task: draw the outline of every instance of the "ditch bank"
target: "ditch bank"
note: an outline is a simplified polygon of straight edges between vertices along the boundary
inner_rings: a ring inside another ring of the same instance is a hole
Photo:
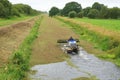
[[[110,32],[106,30],[101,28],[101,31],[98,27],[94,29],[94,26],[90,25],[91,26],[85,24],[81,24],[78,22],[77,22],[73,19],[66,18],[62,17],[54,17],[57,19],[61,21],[70,26],[72,26],[69,28],[72,28],[75,33],[79,34],[81,41],[84,40],[89,43],[93,43],[92,44],[93,47],[89,50],[88,48],[88,51],[90,51],[90,53],[95,53],[94,50],[94,49],[99,50],[96,55],[97,56],[103,59],[106,59],[112,61],[119,66],[120,66],[120,62],[119,64],[120,58],[120,39],[118,33]],[[84,46],[84,47],[88,45],[82,44],[80,44]]]

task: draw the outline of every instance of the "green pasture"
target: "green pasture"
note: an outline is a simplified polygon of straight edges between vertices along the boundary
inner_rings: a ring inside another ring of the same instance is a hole
[[[96,19],[82,18],[75,18],[75,20],[85,22],[90,23],[94,25],[102,27],[108,29],[118,31],[120,31],[120,20],[119,19],[115,20],[117,19]]]

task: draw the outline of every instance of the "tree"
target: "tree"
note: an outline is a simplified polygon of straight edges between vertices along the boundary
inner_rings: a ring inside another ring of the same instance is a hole
[[[0,17],[3,18],[4,16],[4,7],[2,3],[0,3]]]
[[[68,16],[71,18],[75,18],[76,16],[76,12],[74,11],[70,11],[72,12],[69,12]]]
[[[60,12],[58,8],[56,7],[52,7],[49,12],[49,16],[51,16],[51,17],[56,15]]]
[[[120,20],[120,7],[119,10],[118,15],[119,13],[118,17]]]
[[[20,17],[20,14],[18,10],[13,6],[12,7],[12,14],[11,12],[12,16],[16,16]]]
[[[91,7],[87,7],[83,9],[83,14],[86,18],[88,14],[91,9]]]
[[[25,5],[21,4],[14,4],[13,7],[17,9],[20,14],[24,14],[23,8],[25,8],[23,6]]]
[[[23,4],[15,4],[11,7],[13,8],[12,11],[13,11],[12,14],[16,14],[20,13],[19,14],[32,15],[39,14],[39,11],[32,9],[29,5]],[[13,13],[13,12],[14,12],[15,13]]]
[[[11,16],[11,12],[12,4],[7,0],[0,0],[1,5],[0,3],[0,5],[2,9],[5,9],[0,12],[2,13],[0,17],[9,18],[7,17]]]
[[[99,16],[99,18],[106,18],[104,19],[109,18],[109,9],[105,6],[103,6],[100,11]]]
[[[100,4],[97,2],[96,2],[92,5],[92,9],[96,9],[100,12],[98,16],[98,18],[108,18],[108,14],[109,12],[107,6],[104,6],[104,4]]]
[[[81,4],[80,4],[76,2],[70,2],[68,3],[67,3],[63,9],[61,14],[65,16],[69,16],[68,15],[69,12],[74,11],[77,13],[79,13],[82,9]]]
[[[37,14],[41,13],[39,11],[32,9],[29,5],[23,4],[16,4],[12,5],[8,0],[0,0],[0,18],[10,18],[12,16],[16,16],[20,17],[21,14],[30,15]]]
[[[90,18],[94,18],[93,19],[98,17],[99,13],[100,12],[96,9],[91,9],[89,13],[88,12],[88,17]]]
[[[25,14],[30,15],[31,15],[32,8],[28,5],[23,5],[23,10]]]
[[[117,19],[120,15],[120,9],[116,7],[112,7],[114,8],[109,9],[109,14],[110,18],[115,19]]]
[[[99,12],[101,10],[102,6],[105,6],[102,4],[98,4],[100,3],[96,2],[92,5],[92,9],[97,9]]]

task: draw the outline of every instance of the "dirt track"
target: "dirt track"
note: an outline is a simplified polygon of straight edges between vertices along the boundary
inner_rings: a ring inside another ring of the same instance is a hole
[[[67,26],[66,25],[57,20],[53,18],[51,18],[45,15],[43,20],[39,29],[39,33],[40,33],[38,38],[34,41],[32,52],[31,61],[31,65],[41,64],[50,63],[61,61],[63,61],[63,58],[66,56],[61,50],[58,46],[58,44],[56,43],[58,39],[67,39],[71,36],[76,37],[74,38],[78,38],[78,37],[73,31],[66,27],[63,26]]]
[[[1,27],[0,30],[0,66],[7,62],[8,58],[14,50],[16,50],[27,35],[28,35],[31,28],[31,25],[32,27],[35,21],[36,20],[32,19],[27,21],[16,23],[18,24],[14,24],[7,27]]]

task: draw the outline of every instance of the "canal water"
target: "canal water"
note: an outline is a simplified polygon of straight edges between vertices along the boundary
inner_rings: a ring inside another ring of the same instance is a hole
[[[110,62],[98,59],[98,58],[91,54],[89,54],[82,48],[81,47],[78,55],[70,55],[71,57],[71,59],[69,60],[72,65],[75,65],[73,66],[69,65],[67,61],[55,63],[40,65],[36,65],[31,68],[31,70],[37,71],[36,72],[35,74],[31,74],[29,75],[32,80],[71,80],[75,78],[84,77],[93,77],[93,76],[97,78],[95,79],[102,80],[120,80],[120,68],[117,67],[117,66]]]

